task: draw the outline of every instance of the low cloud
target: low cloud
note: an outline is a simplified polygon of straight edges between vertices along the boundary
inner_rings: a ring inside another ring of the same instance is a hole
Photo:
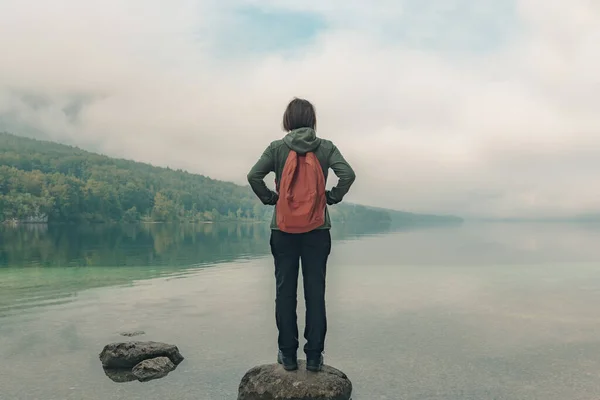
[[[308,1],[292,5],[281,0],[179,1],[172,2],[128,0],[38,2],[31,0],[4,0],[0,6],[0,129],[61,141],[109,154],[205,174],[244,184],[246,172],[269,141],[281,136],[280,118],[286,104],[294,95],[311,99],[317,108],[320,134],[335,141],[359,175],[348,200],[381,206],[424,212],[453,213],[469,216],[559,216],[599,211],[600,189],[594,184],[600,165],[600,50],[600,5],[590,0],[559,1],[517,0],[507,7],[499,2],[433,1],[426,7],[415,1],[336,2]],[[236,26],[238,9],[298,13],[316,17],[325,24],[300,45],[263,50],[257,45],[235,46],[252,25]]]

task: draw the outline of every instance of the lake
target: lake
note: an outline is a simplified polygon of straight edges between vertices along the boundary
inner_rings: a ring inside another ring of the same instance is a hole
[[[333,231],[334,243],[328,271],[328,331],[325,362],[346,372],[354,384],[354,400],[459,400],[510,399],[577,400],[600,398],[600,225],[468,223],[458,226],[401,227],[395,230],[337,225]],[[235,399],[240,378],[252,366],[276,361],[273,266],[268,247],[268,228],[263,225],[153,225],[129,226],[44,226],[0,227],[0,400]],[[148,383],[113,383],[104,373],[97,355],[105,344],[126,339],[119,332],[144,330],[147,334],[138,338],[177,344],[186,360],[166,378]],[[299,308],[301,333],[304,310]]]

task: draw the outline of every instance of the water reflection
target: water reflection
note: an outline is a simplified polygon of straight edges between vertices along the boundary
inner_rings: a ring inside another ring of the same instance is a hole
[[[153,224],[119,225],[26,225],[15,227],[0,226],[0,316],[25,311],[33,307],[65,304],[73,300],[81,290],[100,287],[128,285],[132,282],[164,276],[185,275],[198,269],[236,260],[249,259],[267,255],[270,230],[267,224]],[[390,227],[378,225],[370,226],[346,224],[339,224],[332,232],[334,240],[351,239],[362,235],[387,232]]]
[[[174,267],[220,262],[246,256],[250,257],[264,254],[268,231],[264,225],[252,224],[226,224],[222,225],[202,224],[173,225],[169,224],[143,224],[139,225],[94,225],[68,226],[24,225],[17,228],[0,228],[0,266],[20,267],[37,266],[49,267],[130,266],[162,266],[166,265]]]
[[[23,225],[15,228],[0,225],[0,267],[20,267],[37,266],[50,267],[127,266],[169,266],[173,267],[222,262],[239,258],[260,256],[268,252],[269,227],[265,224],[145,224],[123,225]],[[349,239],[368,234],[376,234],[390,231],[388,226],[375,224],[371,226],[347,224],[338,224],[332,231],[333,240]]]
[[[372,243],[372,252],[373,262],[379,259],[386,260],[392,252],[397,264],[449,266],[494,266],[511,264],[588,263],[600,262],[600,224],[504,223],[467,223],[461,226],[430,227],[423,229],[408,227],[398,230],[384,240],[379,240]],[[348,257],[349,262],[356,257]]]

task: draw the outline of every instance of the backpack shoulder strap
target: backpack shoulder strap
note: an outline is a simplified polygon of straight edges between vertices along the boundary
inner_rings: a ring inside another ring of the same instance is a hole
[[[293,180],[298,163],[298,155],[295,151],[290,149],[288,156],[284,165],[278,187],[279,190],[283,184],[283,190],[290,190],[290,185]]]

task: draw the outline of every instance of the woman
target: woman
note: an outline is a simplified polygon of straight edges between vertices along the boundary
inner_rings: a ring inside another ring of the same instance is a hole
[[[320,371],[323,364],[323,352],[327,327],[325,297],[326,266],[331,247],[330,218],[326,206],[324,210],[323,223],[315,229],[302,233],[289,233],[281,229],[277,216],[278,204],[282,176],[290,153],[298,155],[299,160],[312,153],[320,165],[325,182],[330,167],[339,179],[338,184],[330,190],[321,190],[327,205],[333,205],[341,202],[355,180],[355,173],[334,144],[330,141],[316,136],[316,117],[313,105],[307,100],[295,98],[288,105],[283,116],[283,128],[287,133],[282,139],[274,141],[268,146],[247,176],[249,184],[254,192],[264,205],[276,205],[271,224],[271,235],[270,244],[275,266],[276,288],[276,323],[278,330],[278,361],[287,370],[297,370],[298,331],[296,310],[297,304],[297,290],[300,261],[302,261],[302,269],[306,310],[306,327],[304,333],[306,344],[304,348],[307,369],[311,371]],[[277,193],[269,189],[264,182],[264,177],[272,171],[276,176]],[[310,193],[315,193],[314,187]]]

